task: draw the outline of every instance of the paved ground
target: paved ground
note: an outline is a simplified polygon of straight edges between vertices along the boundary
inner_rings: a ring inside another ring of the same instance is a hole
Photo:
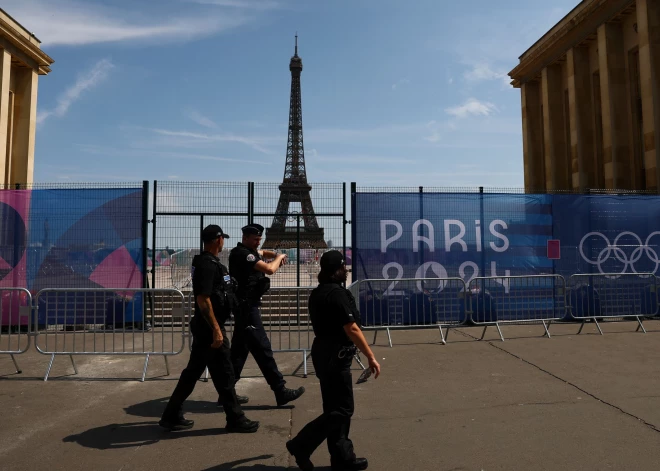
[[[359,454],[369,457],[371,470],[657,470],[660,457],[660,322],[647,323],[649,334],[635,333],[634,323],[606,324],[603,337],[590,325],[578,336],[576,326],[552,326],[553,339],[541,338],[543,328],[536,326],[503,327],[506,342],[500,342],[493,328],[481,343],[479,329],[452,330],[447,346],[440,345],[437,331],[393,332],[394,349],[385,346],[386,336],[380,335],[375,350],[384,370],[381,378],[356,387],[357,408],[351,432]],[[291,407],[275,408],[273,398],[252,362],[248,364],[250,378],[240,381],[238,391],[251,397],[246,413],[263,424],[258,434],[249,435],[224,434],[224,416],[215,409],[215,394],[210,383],[200,383],[187,404],[188,415],[197,422],[193,430],[176,434],[161,432],[156,422],[187,358],[187,353],[169,360],[174,374],[166,378],[163,359],[152,358],[147,382],[134,381],[141,375],[143,358],[77,356],[79,374],[74,376],[67,357],[57,357],[49,382],[42,380],[49,359],[32,351],[17,358],[24,373],[14,375],[10,357],[0,355],[0,469],[15,470],[242,470],[279,471],[294,465],[283,446],[286,440],[320,412],[320,396],[316,377],[301,378],[301,354],[282,353],[276,356],[291,386],[305,385],[308,393]],[[313,457],[318,469],[329,470],[327,451],[323,445]]]

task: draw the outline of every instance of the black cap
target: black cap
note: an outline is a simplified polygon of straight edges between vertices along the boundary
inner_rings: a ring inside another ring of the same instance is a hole
[[[224,233],[220,226],[211,224],[204,228],[201,234],[201,237],[204,242],[212,242],[219,237],[228,238],[230,236]]]
[[[258,224],[250,224],[245,226],[241,229],[244,235],[255,235],[262,236],[264,229],[264,227]]]
[[[320,260],[320,266],[323,271],[329,271],[333,272],[342,267],[345,263],[344,256],[340,251],[336,250],[331,250],[323,254]]]

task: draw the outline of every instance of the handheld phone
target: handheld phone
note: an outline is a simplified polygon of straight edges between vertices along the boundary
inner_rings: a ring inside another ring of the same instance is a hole
[[[360,384],[366,382],[368,379],[372,374],[372,370],[368,367],[362,372],[357,381],[356,384]]]

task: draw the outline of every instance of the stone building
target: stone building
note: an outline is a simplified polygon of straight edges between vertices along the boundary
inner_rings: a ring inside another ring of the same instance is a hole
[[[521,89],[522,108],[525,188],[529,193],[561,190],[584,191],[591,189],[660,190],[660,43],[660,0],[584,0],[522,55],[519,64],[509,73],[514,87]]]
[[[35,139],[37,107],[38,76],[48,74],[53,60],[40,49],[40,41],[4,11],[0,9],[0,188],[18,183],[31,183],[33,178]]]

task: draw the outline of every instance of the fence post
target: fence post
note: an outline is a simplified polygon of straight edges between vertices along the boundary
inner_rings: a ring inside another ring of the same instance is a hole
[[[485,244],[485,228],[486,224],[484,212],[484,194],[483,187],[481,186],[479,187],[480,199],[480,215],[481,227],[480,234],[481,256],[481,277],[487,277],[485,254],[486,249]]]
[[[13,237],[14,244],[13,251],[13,267],[17,267],[20,260],[19,254],[20,250],[19,243],[25,244],[25,250],[27,254],[27,226],[26,224],[25,241],[19,241],[19,237],[15,233]],[[14,231],[24,223],[20,220],[20,215],[15,210],[14,215],[14,221],[13,223]],[[15,269],[11,271],[13,271],[13,287],[19,287],[18,274],[19,270]],[[16,190],[21,190],[21,184],[16,182],[15,186]]]
[[[423,186],[419,186],[419,219],[422,220],[424,219],[423,196]],[[418,241],[419,265],[421,266],[424,262],[424,245],[422,241]],[[422,281],[422,286],[426,285]],[[413,234],[413,236],[417,236],[417,234]]]
[[[201,235],[202,232],[204,228],[204,214],[200,215],[200,235]],[[200,254],[201,253],[204,251],[204,243],[200,236]]]
[[[153,193],[152,231],[152,284],[151,288],[156,288],[155,284],[156,278],[156,234],[157,212],[157,180],[154,180]]]
[[[296,293],[296,307],[297,325],[300,326],[300,267],[301,263],[300,254],[300,213],[296,214],[297,241],[296,246],[297,254],[296,275],[297,279],[296,286],[297,286]]]
[[[248,182],[248,224],[253,224],[254,212],[254,182]]]
[[[149,181],[143,181],[142,196],[142,252],[141,256],[143,272],[142,285],[143,288],[147,288],[148,284],[148,229],[149,221],[148,216],[149,206],[148,202],[149,194]],[[147,302],[151,312],[153,313],[153,303],[152,292],[147,292],[147,299],[142,298],[143,312],[146,313],[147,306]],[[142,323],[144,329],[146,323],[144,318]],[[152,260],[152,270],[155,268]]]
[[[346,194],[346,182],[343,182],[342,186],[343,204],[343,242],[342,244],[344,259],[346,259],[346,238],[347,232],[346,227],[348,223],[346,211],[347,207]]]
[[[148,238],[148,208],[149,186],[149,181],[143,181],[142,196],[142,253],[143,275],[143,287],[146,287],[148,275],[148,256],[147,252]]]
[[[357,266],[357,250],[356,225],[355,221],[356,213],[356,195],[357,191],[356,182],[351,182],[351,241],[351,246],[352,254],[351,252],[352,264],[352,278],[351,276],[353,282],[358,281],[357,277],[358,271],[356,268]]]

